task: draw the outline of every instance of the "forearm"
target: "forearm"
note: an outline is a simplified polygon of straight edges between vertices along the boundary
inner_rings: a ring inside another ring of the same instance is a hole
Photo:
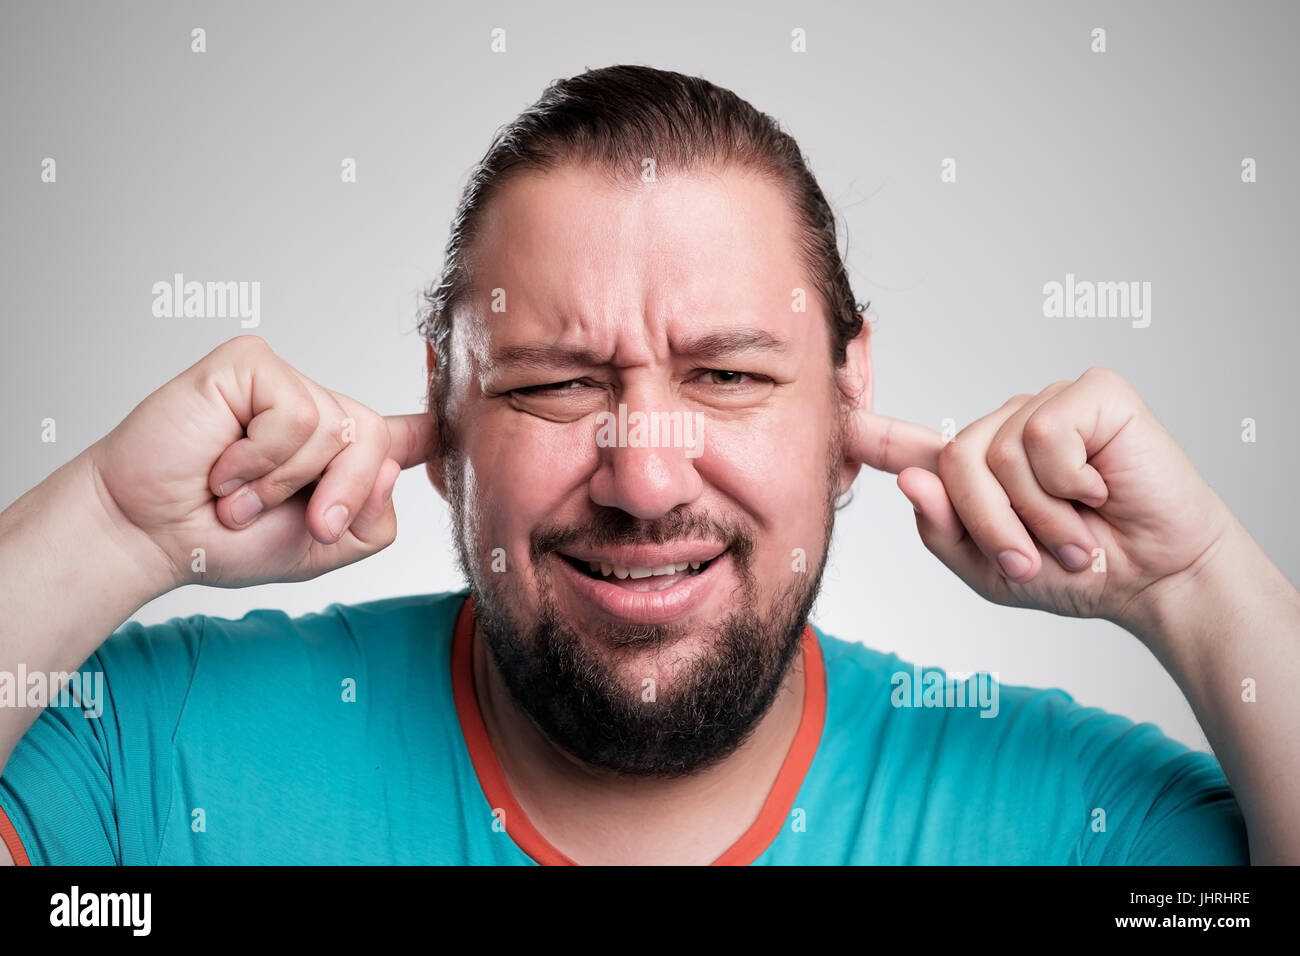
[[[143,604],[169,590],[172,584],[167,566],[142,537],[113,516],[85,452],[56,471],[0,514],[0,659],[0,678],[9,681],[13,699],[0,702],[0,772],[20,739],[40,712],[40,706],[31,706],[26,687],[16,685],[20,668],[28,674],[69,672],[81,666],[99,644]]]
[[[1197,572],[1181,579],[1124,626],[1145,642],[1182,688],[1232,787],[1246,820],[1252,863],[1300,863],[1300,749],[1300,693],[1300,594],[1235,519],[1233,531]]]

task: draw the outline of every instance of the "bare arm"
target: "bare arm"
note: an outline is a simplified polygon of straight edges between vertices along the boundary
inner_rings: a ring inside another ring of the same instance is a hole
[[[374,554],[395,540],[396,522],[390,495],[400,470],[430,459],[436,432],[429,414],[381,416],[344,395],[326,390],[284,363],[257,337],[241,336],[222,345],[149,396],[111,432],[0,513],[0,672],[70,673],[80,668],[102,642],[144,604],[187,582],[232,587],[309,579]],[[0,775],[45,702],[0,709]],[[191,555],[199,547],[205,555],[204,574],[190,577]],[[13,862],[0,841],[0,864]]]
[[[0,514],[0,605],[7,611],[0,619],[0,668],[14,675],[21,661],[29,672],[70,672],[81,666],[103,640],[145,603],[173,588],[172,572],[166,558],[137,531],[122,526],[104,509],[102,493],[89,458],[83,454],[64,465]],[[26,705],[19,687],[14,707],[0,707],[0,774],[16,745],[41,712],[40,707]],[[0,840],[0,865],[13,865],[13,858]]]
[[[0,514],[0,603],[6,610],[0,618],[0,668],[14,674],[21,661],[29,672],[69,672],[81,666],[103,640],[143,605],[177,585],[171,563],[143,534],[110,514],[92,462],[85,452],[57,470]],[[41,709],[22,705],[22,688],[18,688],[20,706],[0,708],[0,774],[19,740],[39,714]]]
[[[1246,820],[1252,864],[1295,864],[1300,862],[1300,825],[1294,814],[1300,803],[1300,761],[1296,757],[1296,741],[1300,739],[1300,700],[1293,691],[1300,683],[1300,594],[1239,524],[1205,562],[1136,609],[1124,626],[1146,643],[1183,690],[1229,781]]]

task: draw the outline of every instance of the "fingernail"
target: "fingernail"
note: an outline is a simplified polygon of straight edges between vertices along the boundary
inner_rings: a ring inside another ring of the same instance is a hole
[[[343,533],[349,513],[347,507],[341,504],[336,504],[325,512],[324,519],[333,537],[337,539]]]
[[[242,486],[246,482],[242,479],[230,479],[220,485],[218,489],[218,497],[224,497]]]
[[[230,511],[231,519],[238,525],[242,525],[252,520],[262,509],[262,504],[255,491],[249,489],[244,492],[232,503]]]
[[[1058,556],[1065,565],[1071,570],[1081,570],[1090,563],[1090,554],[1083,549],[1073,544],[1067,544],[1060,547],[1058,551]]]
[[[1019,578],[1028,572],[1031,566],[1031,562],[1026,556],[1015,550],[1007,550],[998,554],[997,561],[1005,576],[1009,578]]]

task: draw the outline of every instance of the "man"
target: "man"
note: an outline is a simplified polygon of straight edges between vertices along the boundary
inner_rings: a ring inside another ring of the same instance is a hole
[[[116,429],[0,514],[1,668],[49,675],[81,666],[76,700],[57,707],[0,709],[0,840],[18,863],[1227,863],[1300,861],[1300,765],[1292,745],[1300,709],[1283,691],[1242,702],[1242,677],[1295,685],[1300,597],[1214,494],[1127,382],[1100,368],[1011,400],[946,442],[927,428],[874,416],[869,340],[835,245],[834,218],[792,139],[742,100],[698,78],[624,65],[561,81],[497,137],[469,183],[454,223],[443,274],[427,295],[429,413],[385,418],[297,373],[256,337],[232,339],[147,398]],[[977,592],[998,603],[1112,620],[1146,643],[1185,691],[1224,767],[1143,725],[1077,705],[1061,692],[957,682],[815,630],[806,621],[825,565],[836,505],[863,465],[898,473],[925,545]],[[397,533],[390,492],[400,469],[420,462],[451,505],[467,593],[386,599],[297,618],[260,610],[237,622],[203,617],[115,629],[144,602],[186,582],[229,587],[310,578],[383,549]],[[92,710],[86,690],[100,674],[106,690]]]

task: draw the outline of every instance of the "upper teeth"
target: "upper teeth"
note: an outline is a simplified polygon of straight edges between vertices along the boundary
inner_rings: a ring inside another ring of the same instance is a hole
[[[656,567],[632,567],[617,565],[612,565],[599,562],[588,562],[591,571],[600,573],[604,576],[612,575],[620,579],[630,578],[634,579],[679,573],[689,568],[698,570],[702,562],[696,561],[675,563]]]

